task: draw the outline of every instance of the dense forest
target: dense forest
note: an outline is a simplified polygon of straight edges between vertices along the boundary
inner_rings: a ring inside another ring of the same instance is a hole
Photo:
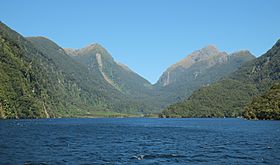
[[[88,68],[90,72],[95,73],[101,73],[102,77],[106,82],[108,84],[115,89],[121,93],[125,95],[136,103],[138,103],[142,106],[137,109],[142,113],[146,114],[149,113],[158,113],[160,110],[162,105],[166,104],[157,96],[164,96],[167,94],[160,92],[162,91],[157,91],[153,90],[152,84],[131,70],[125,65],[115,61],[114,59],[106,49],[99,44],[92,44],[84,48],[73,50],[75,49],[66,49],[66,51],[74,60]]]
[[[19,34],[12,30],[2,23],[0,23],[0,101],[0,110],[1,118],[30,118],[53,117],[104,116],[120,116],[132,114],[143,114],[138,110],[145,108],[141,108],[142,104],[131,99],[106,83],[99,73],[94,73],[88,70],[87,67],[77,62],[67,55],[64,50],[52,42],[44,38],[37,39],[31,38],[26,39]]]
[[[275,119],[280,120],[280,83],[275,83],[268,92],[261,96],[259,96],[253,99],[253,100],[250,104],[245,107],[245,110],[243,116],[248,119]]]

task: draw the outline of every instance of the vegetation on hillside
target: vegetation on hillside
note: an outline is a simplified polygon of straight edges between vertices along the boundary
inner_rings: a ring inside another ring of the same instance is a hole
[[[155,89],[164,93],[163,99],[168,103],[166,105],[178,102],[183,101],[187,98],[196,90],[202,87],[213,83],[219,80],[225,76],[227,76],[235,71],[243,64],[255,58],[249,51],[241,51],[229,55],[225,54],[222,58],[219,54],[214,54],[206,59],[201,61],[199,61],[193,64],[188,68],[184,68],[180,67],[173,69],[171,73],[169,73],[171,78],[174,82],[168,85],[164,86],[159,86],[162,85],[158,83],[155,85]]]
[[[203,87],[192,94],[187,100],[171,105],[165,110],[161,113],[162,117],[234,117],[241,116],[243,110],[239,108],[246,105],[249,100],[249,98],[257,94],[257,89],[251,84],[243,84],[238,81],[228,79],[230,80],[225,80],[212,84],[211,88],[207,87]]]
[[[241,116],[244,108],[254,97],[261,95],[269,89],[272,85],[274,83],[280,80],[280,39],[269,51],[260,57],[245,64],[239,69],[235,72],[231,74],[227,77],[219,81],[208,86],[202,88],[194,92],[187,100],[183,101],[170,106],[162,112],[161,116],[164,117],[232,117]]]
[[[32,58],[37,55],[48,61],[48,59],[46,58],[35,49],[28,46],[28,42],[4,25],[0,22],[0,91],[0,109],[2,118],[25,118],[42,117],[46,117],[47,115],[44,110],[46,106],[45,103],[48,98],[47,91],[43,90],[45,88],[49,85],[46,81],[46,73],[42,72],[42,68],[40,66],[40,61],[36,58]],[[34,65],[35,62],[38,65]]]
[[[115,89],[105,82],[98,73],[91,72],[84,66],[78,63],[66,54],[63,49],[58,46],[54,43],[42,37],[36,38],[28,38],[28,40],[6,26],[0,22],[0,114],[0,118],[30,118],[55,117],[95,116],[95,114],[114,114],[142,114],[141,110],[146,108],[142,104],[131,99]]]
[[[104,78],[111,86],[127,97],[132,100],[136,103],[142,106],[139,111],[145,114],[148,113],[157,113],[162,109],[161,105],[164,104],[158,96],[160,95],[164,96],[166,94],[161,94],[161,92],[153,90],[152,85],[146,80],[125,66],[116,62],[105,48],[98,44],[93,44],[81,49],[75,50],[75,55],[72,54],[72,58],[79,63],[87,67],[91,72],[96,73],[96,72],[101,73]],[[71,55],[71,52],[68,53]]]
[[[245,107],[245,110],[243,116],[248,119],[273,119],[280,120],[280,83],[275,83],[268,92],[261,96],[259,96],[253,99],[253,100],[250,104]]]
[[[275,82],[279,81],[280,73],[279,49],[280,41],[264,55],[255,60],[249,62],[233,73],[238,68],[245,62],[250,60],[254,57],[248,52],[244,51],[230,56],[227,62],[207,68],[207,61],[196,63],[187,70],[177,73],[186,77],[178,79],[176,85],[170,85],[167,90],[152,85],[147,81],[126,67],[115,62],[110,54],[98,44],[82,49],[72,53],[80,53],[79,55],[71,56],[55,43],[43,37],[35,37],[25,38],[0,22],[0,118],[32,118],[55,117],[96,117],[104,116],[109,117],[140,116],[145,115],[150,116],[164,108],[170,103],[178,100],[182,100],[196,89],[203,87],[195,92],[186,100],[170,106],[160,115],[164,117],[234,117],[242,115],[243,107],[255,97],[265,93]],[[255,106],[257,101],[247,106],[245,116],[249,118],[258,118],[263,119]],[[225,74],[230,76],[219,81]],[[275,94],[275,86],[271,89]],[[272,115],[271,119],[278,115]]]

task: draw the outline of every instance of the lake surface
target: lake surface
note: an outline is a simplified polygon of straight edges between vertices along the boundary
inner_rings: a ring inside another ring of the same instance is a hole
[[[25,120],[0,120],[0,164],[171,164],[260,164],[280,164],[280,121],[250,121],[239,119],[176,119],[130,118],[99,118],[97,119],[47,119]]]

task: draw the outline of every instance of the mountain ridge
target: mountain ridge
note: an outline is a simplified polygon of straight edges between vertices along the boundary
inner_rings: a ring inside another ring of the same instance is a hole
[[[208,86],[196,90],[189,98],[175,104],[171,105],[163,111],[162,115],[168,117],[235,117],[243,115],[244,107],[251,102],[253,98],[261,95],[268,91],[272,85],[280,81],[280,40],[278,40],[271,49],[261,56],[253,60],[247,62],[234,72],[214,83]],[[258,116],[261,119],[273,117],[278,115],[268,115],[260,114],[249,116],[253,113],[258,112],[257,108],[253,105],[249,107],[248,113],[244,117],[250,118],[254,118]]]
[[[216,48],[217,47],[213,45],[209,45],[195,51],[188,55],[184,58],[182,59],[178,62],[170,66],[167,70],[170,68],[171,69],[181,66],[185,68],[187,68],[195,62],[202,60],[205,60],[210,56],[221,54],[223,54],[226,52],[221,52]]]
[[[238,51],[234,53],[230,54],[223,52],[219,51],[216,47],[212,46],[207,46],[195,51],[188,55],[182,60],[178,62],[181,65],[173,65],[172,69],[168,68],[162,75],[159,80],[154,86],[155,90],[164,91],[166,95],[164,99],[167,104],[171,104],[182,100],[190,96],[192,92],[200,88],[201,87],[206,86],[217,81],[223,77],[233,72],[241,66],[242,64],[255,58],[249,51]],[[186,66],[180,66],[186,64]]]
[[[66,54],[62,48],[52,41],[44,37],[32,37],[26,38],[21,35],[4,24],[0,23],[0,86],[0,113],[2,118],[33,118],[56,117],[74,117],[97,116],[108,116],[113,115],[136,114],[145,113],[145,108],[142,108],[142,104],[131,99],[108,85],[102,78],[100,73],[89,71],[88,68],[74,60],[70,56]]]
[[[247,50],[242,50],[229,54],[223,51],[224,52],[219,51],[216,47],[212,45],[207,46],[193,52],[185,57],[176,63],[167,68],[160,77],[158,81],[154,84],[157,86],[166,86],[172,83],[171,81],[170,83],[170,75],[177,70],[182,70],[187,69],[196,64],[203,61],[207,62],[207,67],[212,67],[212,66],[224,63],[230,59],[231,57],[242,54],[252,54]]]
[[[177,94],[170,99],[169,95],[175,95],[167,91],[156,90],[158,89],[148,81],[136,73],[126,66],[120,64],[116,61],[114,59],[107,50],[98,43],[95,43],[79,49],[64,49],[66,53],[78,62],[87,66],[89,70],[98,71],[102,76],[105,81],[117,90],[124,94],[128,94],[131,98],[140,99],[147,98],[145,102],[160,102],[160,106],[154,106],[158,109],[164,108],[171,103],[178,101],[172,98],[178,98],[183,99],[190,95],[192,91],[198,88],[212,83],[212,81],[207,80],[207,82],[201,84],[191,88],[186,92],[182,90],[180,95]],[[211,63],[211,60],[218,60],[217,64],[223,64],[226,60],[228,61],[232,60],[231,58],[235,56],[239,60],[239,64],[251,59],[244,59],[245,58],[238,53],[245,53],[244,57],[248,56],[253,58],[249,51],[238,51],[234,53],[237,55],[229,55],[224,52],[220,52],[214,45],[209,45],[199,50],[195,51],[190,55],[187,56],[183,59],[188,59],[192,58],[194,59],[201,58],[190,65],[196,67],[197,64],[205,62],[208,64],[206,65],[212,67],[217,63]],[[116,70],[122,70],[126,72],[132,72],[132,74],[137,75],[141,79],[142,85],[135,86],[134,82],[138,82],[140,81],[127,82],[119,81],[127,79],[127,76],[124,77],[116,74]],[[232,69],[227,69],[231,72],[239,66],[235,66],[234,65]],[[243,58],[243,60],[240,62],[240,58]],[[199,75],[199,72],[195,73],[195,74]],[[224,75],[220,75],[217,79]],[[173,90],[173,86],[169,89]],[[119,80],[118,77],[123,77]],[[227,75],[227,72],[223,73]]]
[[[5,85],[0,87],[0,107],[0,116],[9,118],[20,117],[18,118],[52,117],[87,116],[102,114],[141,114],[158,113],[169,105],[186,98],[195,90],[213,83],[233,72],[237,69],[244,63],[254,58],[249,51],[240,51],[229,55],[225,52],[221,52],[214,45],[209,45],[198,50],[187,56],[182,60],[171,66],[172,72],[170,79],[170,84],[163,86],[157,84],[153,85],[148,81],[123,64],[114,60],[113,56],[101,45],[97,43],[91,44],[79,49],[75,49],[63,48],[48,38],[40,36],[36,37],[23,37],[3,24],[0,26],[1,42],[0,52],[2,51],[0,62],[4,64],[0,70],[0,76],[12,82],[14,78],[19,90],[27,91],[22,93],[17,91],[13,93],[14,97],[10,99],[9,91],[12,87],[12,83],[6,83],[3,81]],[[17,69],[13,70],[4,59],[10,60]],[[8,69],[12,73],[17,74],[19,78],[13,77],[4,71]],[[16,105],[22,109],[9,108],[10,104],[12,106]],[[35,82],[29,80],[30,74],[35,78]],[[27,68],[34,65],[38,69],[33,71],[33,68]],[[28,102],[28,106],[24,107],[24,102]],[[25,100],[17,102],[18,98]],[[27,109],[33,107],[31,111]],[[31,87],[27,89],[26,86]]]

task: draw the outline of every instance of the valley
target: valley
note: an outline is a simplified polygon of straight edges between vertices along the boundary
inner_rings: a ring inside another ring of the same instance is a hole
[[[3,23],[0,23],[0,77],[0,118],[35,118],[78,117],[137,117],[148,116],[173,117],[239,117],[243,115],[248,116],[248,107],[245,113],[245,108],[254,98],[262,95],[269,90],[271,86],[278,82],[280,78],[279,66],[279,41],[265,54],[257,58],[247,50],[243,50],[230,53],[221,51],[213,45],[209,45],[188,55],[183,59],[167,68],[156,83],[152,84],[123,64],[117,62],[107,50],[99,44],[92,44],[80,49],[63,48],[47,38],[43,37],[24,37],[11,29]],[[279,104],[278,98],[273,104]],[[279,109],[274,111],[278,113]]]

